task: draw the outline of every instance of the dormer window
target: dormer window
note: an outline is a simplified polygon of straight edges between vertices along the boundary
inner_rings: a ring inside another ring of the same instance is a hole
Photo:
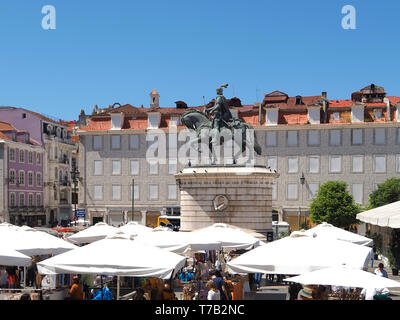
[[[303,104],[302,100],[302,96],[298,96],[300,95],[296,96],[296,103],[294,104],[299,105]]]
[[[337,121],[341,120],[340,119],[340,113],[338,112],[334,112],[332,115],[332,120]]]
[[[374,109],[373,114],[374,112],[374,118],[377,119],[377,120],[382,118],[382,110],[378,109]]]

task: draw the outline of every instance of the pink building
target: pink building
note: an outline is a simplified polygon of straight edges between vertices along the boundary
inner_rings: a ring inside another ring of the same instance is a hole
[[[43,180],[44,172],[43,168],[44,154],[44,148],[30,138],[29,132],[18,130],[8,123],[4,122],[0,122],[0,174],[3,178],[4,182],[0,188],[2,199],[0,207],[0,219],[15,224],[20,225],[25,224],[31,226],[46,225],[46,219],[43,202],[44,200],[44,184]]]

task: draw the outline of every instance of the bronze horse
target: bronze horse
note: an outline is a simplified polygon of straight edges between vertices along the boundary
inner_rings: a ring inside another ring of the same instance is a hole
[[[261,148],[256,139],[255,133],[254,135],[254,139],[249,138],[246,134],[247,130],[254,130],[253,127],[244,122],[240,119],[232,119],[227,122],[224,120],[224,125],[220,130],[212,127],[212,120],[204,113],[198,110],[192,109],[184,113],[181,117],[181,122],[189,129],[196,131],[197,137],[188,142],[191,146],[194,144],[200,144],[201,142],[208,141],[208,145],[211,152],[216,149],[216,145],[221,145],[225,142],[223,137],[231,137],[232,141],[239,142],[234,140],[234,131],[239,129],[241,136],[241,147],[242,145],[241,153],[245,152],[247,146],[252,146],[257,154],[261,156]],[[196,151],[202,152],[200,147]]]

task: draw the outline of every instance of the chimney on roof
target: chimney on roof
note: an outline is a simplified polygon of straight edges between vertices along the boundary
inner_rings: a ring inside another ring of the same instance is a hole
[[[176,104],[176,108],[183,109],[184,109],[188,107],[186,103],[183,101],[176,101],[175,104]]]
[[[303,104],[302,100],[302,96],[298,95],[296,97],[296,102],[295,103],[296,105],[300,105]]]
[[[390,101],[389,99],[385,97],[383,100],[386,105],[386,117],[387,121],[391,121],[391,106]]]
[[[258,123],[261,125],[263,121],[263,117],[262,114],[263,116],[262,109],[263,111],[262,104],[263,103],[256,103],[258,106]]]
[[[321,96],[322,100],[323,119],[323,123],[328,123],[328,105],[327,92],[322,92]]]
[[[97,104],[95,104],[93,109],[92,114],[93,115],[98,113],[98,108]]]

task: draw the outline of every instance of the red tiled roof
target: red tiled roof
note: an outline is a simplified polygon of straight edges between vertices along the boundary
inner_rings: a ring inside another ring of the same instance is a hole
[[[13,140],[6,135],[0,131],[0,140],[6,140],[11,141]]]
[[[132,129],[143,130],[147,129],[148,125],[148,121],[147,118],[139,118],[137,119],[125,119],[123,129]]]
[[[17,130],[10,124],[5,122],[0,122],[0,131],[6,131],[10,130],[13,131]]]
[[[328,100],[329,102],[329,107],[332,108],[347,108],[351,106],[354,102],[350,99],[345,99],[347,100]],[[385,107],[386,105],[386,103],[381,102],[377,102],[375,103],[364,103],[365,107]],[[391,103],[391,104],[395,104],[396,102],[400,101],[400,98],[398,97],[388,97]]]
[[[98,117],[110,116],[110,113],[122,112],[123,113],[126,115],[143,115],[146,109],[144,108],[138,108],[133,106],[129,104],[125,104],[117,108],[111,109],[107,111],[97,114],[90,116],[93,118],[100,116]]]
[[[386,107],[386,103],[365,103],[365,106],[368,107]]]
[[[110,119],[105,119],[101,120],[97,119],[91,119],[88,124],[88,125],[81,128],[77,131],[99,131],[110,130],[111,128],[111,123]]]
[[[238,108],[235,109],[239,111],[239,113],[243,113],[256,110],[258,113],[258,107],[253,105],[243,105],[242,107]]]
[[[394,105],[399,102],[400,102],[400,97],[394,96],[389,96],[385,97],[388,98],[391,104]]]
[[[149,112],[159,112],[161,115],[160,128],[163,129],[170,127],[171,116],[179,116],[191,109],[204,110],[205,106],[196,106],[185,108],[169,107],[147,108],[137,108],[127,104],[117,108],[109,110],[100,114],[91,116],[91,119],[87,126],[81,128],[77,131],[106,131],[111,129],[111,121],[110,112],[123,112],[125,116],[122,129],[146,130],[148,126],[148,121],[147,117]],[[302,96],[302,105],[296,105],[296,97],[287,97],[287,101],[283,102],[286,94],[279,91],[275,91],[265,96],[262,106],[276,105],[280,111],[284,111],[279,117],[279,125],[284,125],[303,124],[307,123],[307,106],[318,104],[322,101],[322,96]],[[256,105],[244,105],[240,107],[233,107],[230,109],[238,111],[240,118],[251,125],[256,126],[263,125],[258,123],[258,115],[259,107]],[[328,100],[330,109],[343,108],[345,112],[349,112],[350,107],[354,102],[350,99],[344,99],[336,100],[332,99]],[[400,97],[392,96],[387,96],[393,106],[400,101]],[[385,103],[365,103],[365,107],[384,107]],[[206,106],[212,106],[215,100],[211,100]],[[178,128],[185,127],[181,124]],[[276,102],[270,102],[276,99]],[[341,120],[337,122],[342,122],[342,118]]]
[[[67,121],[60,120],[60,124],[66,126],[67,126],[67,131],[72,131],[74,127],[76,127],[77,124],[75,120]]]
[[[349,106],[353,104],[353,101],[349,99],[345,99],[347,100],[328,100],[329,104],[329,108],[342,108],[351,107]]]
[[[305,110],[307,109],[307,105],[312,105],[317,103],[322,100],[322,96],[303,96],[302,99],[303,104],[299,105],[296,105],[296,97],[289,97],[286,102],[271,102],[267,100],[264,99],[263,104],[264,106],[273,105],[278,106],[280,110],[301,110],[301,109]]]
[[[201,110],[205,107],[203,106],[199,106],[195,107],[182,108],[170,107],[162,107],[150,109],[146,109],[147,112],[155,112],[153,111],[159,112],[162,114],[167,114],[165,115],[172,114],[184,114],[187,110],[194,109]]]

